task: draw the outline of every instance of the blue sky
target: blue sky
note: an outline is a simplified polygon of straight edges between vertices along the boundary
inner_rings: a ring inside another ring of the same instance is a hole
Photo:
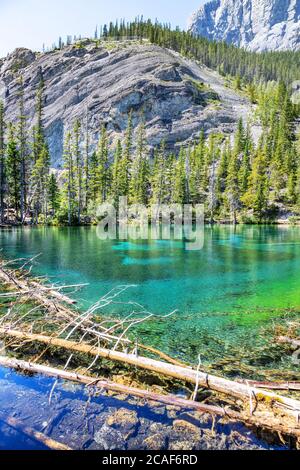
[[[66,34],[88,36],[93,34],[96,23],[101,24],[120,18],[131,19],[142,14],[147,18],[151,18],[169,22],[174,26],[186,27],[188,18],[205,0],[0,0],[0,57],[4,56],[15,48],[22,46],[37,50],[41,49],[43,43],[50,46],[61,36],[65,38]]]

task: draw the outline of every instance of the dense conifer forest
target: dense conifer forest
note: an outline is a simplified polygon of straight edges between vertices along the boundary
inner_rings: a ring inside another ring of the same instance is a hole
[[[233,137],[211,133],[207,138],[202,131],[197,140],[188,146],[183,145],[173,152],[167,151],[163,140],[157,148],[149,149],[142,117],[137,128],[133,128],[132,113],[128,114],[128,124],[124,141],[119,140],[116,146],[112,147],[104,124],[101,130],[97,150],[91,151],[89,130],[84,122],[74,121],[73,129],[66,131],[64,145],[64,171],[59,174],[51,169],[51,160],[43,126],[44,82],[40,83],[36,97],[36,124],[32,130],[28,128],[24,107],[24,94],[20,77],[19,114],[14,123],[6,121],[4,105],[0,102],[0,223],[24,223],[75,224],[95,222],[96,207],[105,200],[117,204],[119,196],[128,196],[129,202],[143,204],[204,203],[207,222],[274,222],[283,215],[295,221],[300,213],[300,144],[296,126],[300,108],[291,101],[291,83],[299,77],[300,52],[251,53],[223,43],[214,43],[170,27],[139,20],[129,24],[112,24],[96,30],[93,40],[97,42],[127,38],[147,39],[151,42],[176,51],[214,69],[231,80],[233,86],[241,93],[245,93],[256,106],[253,120],[261,124],[262,132],[258,143],[254,143],[251,132],[251,124],[240,120],[237,131]],[[62,49],[65,45],[60,38],[57,48]],[[74,38],[77,47],[81,47],[81,39]],[[67,38],[66,44],[71,44],[71,38]]]

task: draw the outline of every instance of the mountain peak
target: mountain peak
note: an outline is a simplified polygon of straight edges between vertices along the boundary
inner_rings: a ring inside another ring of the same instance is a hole
[[[206,3],[191,17],[189,29],[194,33],[212,40],[224,41],[246,49],[259,52],[269,50],[296,50],[300,49],[300,0],[213,0]]]

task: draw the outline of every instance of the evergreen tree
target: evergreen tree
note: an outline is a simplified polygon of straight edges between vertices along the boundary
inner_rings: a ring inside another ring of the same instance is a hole
[[[149,176],[149,172],[148,159],[146,154],[145,131],[144,123],[142,122],[139,127],[137,133],[137,143],[136,154],[132,164],[131,176],[130,185],[130,199],[131,203],[143,204],[147,204],[148,196]]]
[[[90,179],[90,140],[88,124],[88,116],[86,116],[86,121],[85,142],[85,150],[84,169],[84,173],[85,193],[84,210],[87,211],[89,204],[91,196]]]
[[[122,158],[120,162],[119,169],[120,173],[119,182],[119,188],[121,196],[129,196],[130,180],[130,174],[132,162],[132,147],[133,131],[132,114],[132,110],[129,114],[127,128],[125,136],[125,145],[122,154]]]
[[[186,167],[186,157],[187,159],[185,148],[181,147],[178,159],[175,163],[175,169],[174,188],[172,198],[172,203],[183,204],[187,203],[187,193],[186,188],[187,190]]]
[[[15,216],[17,220],[19,214],[20,198],[20,159],[16,136],[16,131],[13,125],[10,123],[8,127],[8,139],[6,149],[7,175],[8,196],[8,200],[7,204],[8,208],[14,208],[15,212]]]
[[[6,189],[5,178],[6,174],[5,155],[5,146],[4,142],[5,132],[5,126],[4,107],[3,103],[0,99],[0,223],[4,222],[5,203]]]
[[[80,140],[81,126],[79,120],[77,119],[74,124],[73,131],[72,147],[73,161],[75,166],[74,171],[74,179],[76,187],[76,191],[75,191],[77,202],[77,219],[79,225],[81,221],[82,202],[82,198],[83,166],[82,155],[80,147]]]
[[[251,171],[251,155],[253,151],[253,145],[249,126],[248,124],[244,143],[244,147],[243,151],[242,160],[239,173],[239,183],[240,189],[242,194],[245,194],[247,192],[250,173]]]
[[[27,160],[28,156],[27,151],[26,119],[24,107],[24,98],[23,81],[23,77],[20,78],[19,99],[19,105],[18,128],[18,143],[19,151],[20,173],[20,215],[21,223],[23,223],[25,215],[27,198],[27,168],[28,164]]]
[[[204,203],[208,191],[209,175],[208,148],[207,148],[205,138],[204,131],[201,131],[200,136],[199,143],[191,149],[190,156],[190,170],[189,181],[190,199],[193,204],[200,203]]]
[[[259,151],[257,155],[254,160],[252,169],[249,180],[249,189],[242,198],[242,201],[248,209],[252,209],[255,217],[257,217],[258,221],[261,222],[265,213],[267,209],[268,203],[268,182],[266,172],[266,158],[263,152]]]
[[[239,178],[238,178],[240,166],[239,157],[237,153],[233,151],[229,163],[228,168],[228,172],[226,184],[226,198],[230,213],[232,221],[235,225],[237,222],[237,213],[240,207],[240,197]]]
[[[159,205],[163,204],[167,201],[168,193],[168,189],[165,183],[167,163],[165,147],[165,142],[163,141],[159,148],[155,149],[154,162],[152,166],[151,173],[151,189],[152,193],[151,198],[151,204],[155,204]]]
[[[35,214],[35,220],[38,224],[40,214],[43,213],[45,222],[48,214],[48,197],[49,193],[48,188],[49,181],[50,161],[50,157],[47,145],[45,144],[42,149],[32,171],[33,203]]]
[[[208,208],[210,223],[214,223],[215,212],[217,208],[219,203],[219,198],[218,200],[219,195],[217,189],[218,180],[217,169],[217,165],[220,160],[220,156],[219,141],[218,137],[211,133],[209,141],[209,156],[210,168],[208,194]]]
[[[223,194],[226,188],[226,183],[228,175],[228,168],[229,162],[231,159],[231,148],[230,139],[227,139],[223,147],[220,160],[217,171],[217,177],[216,186],[217,196],[220,201],[223,197]]]
[[[122,160],[122,146],[121,141],[119,138],[118,140],[114,155],[114,162],[113,162],[111,174],[112,174],[112,179],[110,197],[111,197],[116,207],[118,207],[119,199],[122,195],[121,190],[121,176],[120,167]]]
[[[98,187],[100,202],[106,201],[109,187],[109,176],[108,153],[108,149],[107,132],[105,126],[103,126],[101,132],[100,139],[98,145],[97,155],[98,171],[99,177],[98,175],[99,189]]]
[[[68,131],[65,136],[64,149],[64,166],[66,174],[66,181],[65,190],[67,198],[67,202],[68,224],[70,227],[75,217],[75,189],[74,166],[72,148],[72,137],[70,132]]]
[[[41,79],[38,89],[36,99],[36,124],[33,131],[33,166],[31,172],[31,200],[35,215],[35,222],[38,223],[39,216],[42,212],[46,221],[48,209],[48,188],[50,168],[50,155],[47,142],[44,135],[43,114],[44,88],[44,84]]]
[[[99,196],[100,181],[99,179],[100,173],[99,175],[98,160],[98,153],[94,150],[91,155],[90,164],[89,188],[91,199],[93,206],[95,206]]]
[[[51,173],[49,180],[48,190],[49,208],[52,213],[52,216],[55,216],[60,206],[60,193],[56,177],[54,173]]]

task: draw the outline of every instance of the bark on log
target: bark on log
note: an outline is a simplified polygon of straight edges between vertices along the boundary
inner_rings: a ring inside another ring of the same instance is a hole
[[[0,356],[0,365],[8,368],[46,375],[52,377],[75,382],[88,386],[93,386],[97,388],[133,396],[147,400],[188,409],[194,409],[199,411],[222,416],[228,416],[226,412],[222,407],[203,404],[198,402],[193,401],[180,398],[173,395],[165,395],[154,393],[150,391],[127,386],[106,380],[100,379],[96,379],[93,377],[51,367],[44,365],[16,359]]]
[[[295,347],[298,348],[300,348],[300,340],[296,339],[288,338],[290,337],[281,336],[277,339],[279,343],[285,343],[290,344]]]
[[[211,375],[198,371],[162,362],[145,357],[94,347],[84,343],[78,343],[64,339],[6,329],[2,327],[0,330],[0,335],[27,341],[38,342],[75,352],[96,356],[134,366],[174,378],[222,393],[240,398],[244,400],[251,400],[251,398],[259,402],[265,402],[271,406],[277,407],[282,409],[287,413],[293,415],[297,414],[297,419],[300,412],[300,401],[285,397],[263,389],[257,389],[248,385]]]
[[[8,426],[13,428],[17,431],[29,437],[34,440],[39,442],[43,444],[51,450],[68,451],[72,450],[71,448],[48,437],[44,434],[33,429],[14,417],[7,417],[2,413],[0,413],[0,421],[4,422]]]
[[[245,381],[246,380],[239,380],[237,381],[241,383],[247,384],[247,383],[256,388],[261,388],[269,390],[279,390],[296,391],[300,391],[300,382],[265,382],[249,380]]]

